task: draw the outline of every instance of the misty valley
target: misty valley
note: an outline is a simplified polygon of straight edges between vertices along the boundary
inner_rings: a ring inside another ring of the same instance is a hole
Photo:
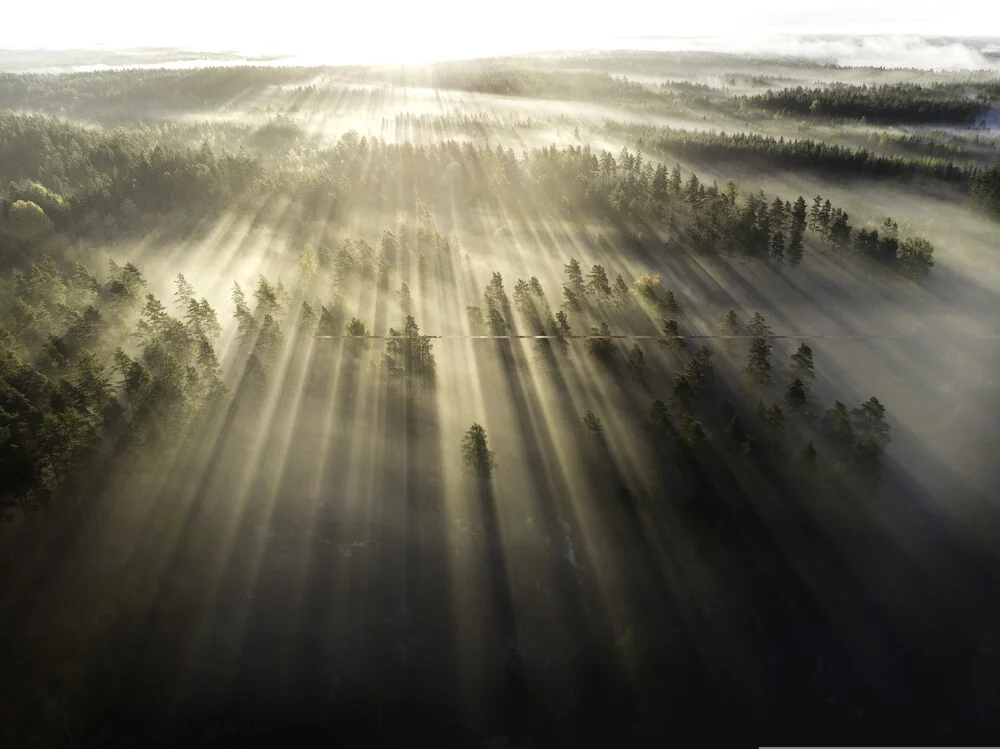
[[[641,746],[692,736],[731,743],[972,742],[1000,730],[997,416],[1000,412],[1000,73],[841,65],[791,57],[694,52],[581,52],[427,64],[324,67],[260,64],[157,68],[162,49],[144,66],[34,73],[22,53],[0,76],[0,686],[0,745],[13,747],[398,746],[406,742],[468,747]]]

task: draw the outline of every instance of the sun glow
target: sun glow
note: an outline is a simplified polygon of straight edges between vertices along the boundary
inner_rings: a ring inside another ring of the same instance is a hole
[[[384,0],[375,5],[359,4],[319,5],[298,0],[275,4],[259,2],[205,2],[177,0],[162,8],[137,7],[122,0],[101,0],[87,4],[53,0],[45,25],[7,24],[0,28],[0,48],[164,47],[235,52],[246,55],[291,55],[311,64],[411,63],[448,59],[462,59],[561,49],[663,48],[665,38],[729,35],[735,45],[744,37],[777,32],[831,33],[856,31],[860,23],[866,32],[952,34],[980,32],[966,19],[973,3],[964,1],[935,9],[892,0],[838,6],[837,10],[807,9],[786,0],[771,0],[761,6],[725,0],[707,6],[653,3],[643,0],[624,0],[609,7],[594,0],[582,0],[571,7],[514,0],[493,6],[474,6],[454,0],[434,0],[420,4],[402,0]]]

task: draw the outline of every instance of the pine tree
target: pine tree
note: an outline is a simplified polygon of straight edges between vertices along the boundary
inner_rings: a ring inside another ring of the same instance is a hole
[[[532,275],[528,283],[531,293],[538,297],[539,299],[544,300],[545,294],[538,278]]]
[[[782,262],[784,258],[784,238],[781,231],[775,231],[771,238],[769,252],[771,259],[777,262]]]
[[[667,290],[662,303],[663,308],[670,314],[674,316],[680,314],[681,310],[679,305],[676,300],[672,290]]]
[[[495,465],[495,453],[489,450],[486,431],[480,424],[474,423],[465,434],[462,441],[462,453],[464,462],[469,470],[482,479],[489,479]]]
[[[838,251],[842,252],[846,250],[850,242],[851,232],[851,227],[849,223],[849,217],[847,213],[838,208],[832,217],[829,227],[829,240]]]
[[[630,350],[628,355],[627,364],[632,381],[641,381],[645,370],[645,362],[643,350],[637,343],[634,343]]]
[[[735,336],[739,334],[739,325],[736,313],[734,309],[729,309],[725,314],[721,323],[717,326],[717,330],[725,335],[731,336]]]
[[[679,164],[676,164],[671,171],[669,185],[669,190],[672,195],[679,195],[681,192],[683,182],[682,181],[682,173]]]
[[[792,222],[791,229],[804,232],[806,225],[806,203],[801,194],[797,199],[791,211]]]
[[[694,418],[690,413],[684,413],[678,426],[678,434],[684,446],[690,450],[697,450],[706,447],[710,441],[710,435],[702,423]]]
[[[669,179],[666,167],[661,163],[656,168],[652,182],[652,195],[654,199],[660,201],[666,197],[669,185]]]
[[[613,295],[616,302],[623,303],[629,299],[628,286],[625,282],[621,274],[618,274],[613,285]]]
[[[846,406],[841,401],[835,401],[833,405],[827,410],[824,421],[824,427],[833,448],[843,460],[848,455],[854,444],[854,433]]]
[[[765,384],[771,381],[772,366],[769,359],[773,346],[764,338],[753,338],[747,355],[744,373],[749,379],[758,384]]]
[[[605,269],[600,265],[594,265],[588,277],[587,289],[601,299],[606,299],[610,297],[612,292]]]
[[[814,231],[819,231],[821,227],[820,218],[822,210],[822,197],[818,194],[814,199],[809,211],[808,228]]]
[[[749,334],[753,336],[765,338],[772,335],[773,331],[767,322],[766,318],[762,313],[757,311],[746,326]]]
[[[688,203],[695,204],[699,202],[702,188],[699,180],[696,174],[692,172],[685,188],[685,199]]]
[[[564,307],[572,312],[580,312],[583,308],[583,306],[580,295],[573,290],[570,285],[563,285]]]
[[[356,317],[352,317],[345,325],[345,335],[355,337],[366,336],[370,336],[370,331],[360,319]]]
[[[796,377],[789,386],[786,396],[786,400],[791,410],[798,413],[804,412],[807,406],[808,400],[807,393],[803,382],[800,378]]]
[[[186,279],[183,274],[178,274],[175,281],[176,290],[175,297],[176,302],[179,308],[186,309],[189,301],[193,298],[195,293],[194,288]]]
[[[891,441],[889,425],[886,419],[886,410],[874,395],[859,407],[851,411],[851,417],[854,428],[861,439],[873,439],[880,445],[885,446]]]
[[[606,364],[610,363],[614,357],[616,349],[613,341],[611,337],[611,332],[609,327],[606,323],[602,322],[599,328],[591,328],[590,335],[586,342],[586,347],[589,354],[599,361]]]
[[[785,205],[779,197],[775,197],[770,207],[768,214],[768,223],[769,229],[773,232],[784,231],[788,216],[785,209]]]
[[[802,229],[796,226],[792,230],[789,239],[787,251],[790,265],[794,267],[801,263],[804,249],[803,242],[803,234]]]
[[[567,286],[576,297],[578,299],[582,299],[585,293],[585,285],[582,270],[578,261],[574,258],[564,267],[567,278]]]
[[[818,227],[820,232],[824,234],[829,234],[832,216],[832,205],[830,200],[826,199],[824,202],[822,207],[819,212],[818,221]]]
[[[791,370],[794,375],[804,383],[815,379],[813,355],[812,349],[805,343],[801,343],[799,347],[795,353],[791,355]]]
[[[700,393],[711,386],[713,375],[712,361],[713,357],[713,350],[708,346],[703,344],[686,365],[683,375],[689,384],[694,394]]]

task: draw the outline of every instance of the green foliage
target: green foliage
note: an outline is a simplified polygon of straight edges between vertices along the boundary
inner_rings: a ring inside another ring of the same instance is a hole
[[[436,364],[430,337],[421,335],[417,324],[413,316],[408,315],[402,330],[389,329],[389,338],[386,343],[384,362],[385,367],[390,376],[402,380],[406,386],[429,386],[434,383]]]
[[[926,86],[913,83],[894,83],[871,86],[861,86],[842,83],[834,83],[822,88],[806,89],[801,87],[769,90],[764,93],[746,97],[746,101],[753,106],[797,116],[823,114],[828,116],[894,122],[937,122],[972,123],[984,104],[969,98],[961,85],[943,83]]]
[[[596,360],[605,365],[609,364],[614,360],[616,349],[609,326],[606,323],[602,322],[599,328],[590,328],[590,336],[586,342],[586,348],[589,354]]]
[[[883,405],[873,396],[859,407],[851,411],[851,418],[855,432],[862,439],[871,439],[883,447],[890,442],[890,430],[886,418],[886,411]]]
[[[298,282],[300,286],[308,285],[315,278],[319,268],[319,264],[318,255],[315,247],[311,244],[306,244],[301,252],[299,256],[298,269]]]
[[[791,370],[794,376],[803,384],[815,379],[814,362],[812,349],[805,343],[801,343],[795,353],[791,354]]]
[[[716,328],[721,334],[728,336],[734,336],[739,335],[739,324],[737,315],[734,309],[729,309],[724,315],[722,321]]]
[[[666,312],[672,316],[676,316],[681,313],[681,309],[675,298],[673,291],[667,290],[662,300],[661,305]]]
[[[194,297],[195,292],[194,288],[186,279],[183,274],[178,274],[175,280],[175,285],[176,289],[175,296],[176,305],[181,309],[187,309],[190,302]]]
[[[371,331],[358,317],[352,317],[345,325],[344,333],[346,336],[357,337],[367,337],[371,336]]]
[[[783,234],[781,231],[775,231],[772,235],[769,247],[769,254],[771,259],[776,262],[783,262],[785,255],[785,242]]]
[[[765,384],[770,382],[772,378],[771,372],[772,368],[769,358],[773,347],[764,338],[753,338],[750,344],[746,359],[746,363],[743,372],[751,381],[757,384]]]
[[[566,286],[573,295],[578,299],[582,299],[586,291],[583,277],[583,273],[579,263],[575,258],[572,258],[568,264],[564,268],[567,279]]]
[[[675,352],[682,351],[686,346],[686,341],[681,334],[678,322],[674,319],[663,320],[663,326],[661,331],[664,338],[661,342],[670,350]]]
[[[268,158],[235,149],[229,152],[164,145],[159,132],[99,132],[51,120],[0,114],[0,167],[9,162],[12,175],[27,180],[45,170],[59,194],[39,185],[9,189],[0,202],[5,215],[16,200],[30,200],[43,208],[59,233],[107,242],[167,218],[179,233],[190,233],[225,208],[254,210],[255,226],[337,220],[356,207],[373,205],[401,209],[385,185],[400,184],[399,196],[418,188],[421,194],[457,209],[486,204],[501,205],[516,193],[520,199],[561,203],[611,215],[656,218],[687,237],[690,248],[707,252],[739,252],[747,258],[766,257],[776,231],[783,231],[789,264],[801,262],[803,222],[793,218],[790,203],[778,214],[774,204],[750,194],[740,207],[734,190],[705,185],[692,173],[684,186],[676,166],[663,188],[663,174],[625,148],[617,161],[611,154],[593,152],[589,146],[534,149],[519,159],[509,150],[442,143],[416,148],[409,144],[390,144],[348,133],[330,147],[310,147],[291,160],[286,152]],[[991,176],[943,161],[903,159],[806,141],[785,141],[749,134],[683,133],[634,127],[628,134],[652,148],[701,157],[728,159],[739,153],[755,153],[769,164],[829,165],[867,175],[928,174],[961,186],[976,185],[976,196],[990,195]],[[377,252],[363,240],[340,242],[335,249],[312,245],[317,265],[336,267],[339,287],[358,279],[383,276],[404,246],[403,238],[384,231]],[[810,220],[809,225],[842,252],[849,244],[851,231],[845,216],[833,211],[822,225]],[[418,244],[430,258],[454,248],[426,221],[418,229]],[[586,290],[579,265],[569,264],[569,308],[575,311],[583,304]],[[39,142],[52,143],[53,158],[39,159],[32,146]],[[312,260],[306,256],[303,279],[309,276]],[[607,290],[599,280],[596,293],[600,298]],[[265,200],[272,194],[282,194],[283,201]]]
[[[747,325],[747,329],[750,335],[755,336],[751,341],[743,372],[751,381],[759,385],[769,383],[772,378],[772,366],[770,362],[770,355],[773,348],[766,337],[774,334],[762,313],[757,312]]]
[[[970,201],[976,206],[995,216],[1000,216],[1000,164],[977,170],[971,182],[969,192]]]
[[[801,263],[804,255],[803,232],[802,228],[796,226],[791,230],[787,250],[787,255],[789,263],[794,267]]]
[[[487,317],[492,328],[491,335],[505,335],[509,322],[512,318],[511,308],[509,300],[504,289],[502,277],[499,272],[493,272],[489,283],[484,291],[484,299],[487,311]],[[500,324],[495,324],[491,318],[495,315],[499,315]]]
[[[567,316],[563,311],[558,311],[555,316],[556,322],[556,334],[561,337],[568,337],[572,335],[572,331]]]
[[[564,285],[563,289],[564,303],[564,307],[571,312],[576,313],[582,312],[583,308],[582,298],[568,285]]]
[[[463,460],[468,470],[481,479],[489,479],[495,466],[495,453],[489,449],[486,431],[483,426],[475,422],[466,432],[462,441],[462,454]]]
[[[659,275],[651,275],[647,273],[643,273],[634,280],[634,289],[639,298],[659,306],[665,298],[666,294],[661,281]]]
[[[7,215],[7,227],[10,233],[19,240],[25,241],[37,239],[50,233],[53,229],[53,224],[39,205],[31,201],[17,200],[10,205]]]
[[[169,315],[160,300],[145,291],[145,280],[135,265],[110,262],[108,277],[102,282],[80,264],[67,279],[49,258],[33,265],[26,276],[15,270],[10,277],[14,297],[0,308],[0,449],[10,481],[0,492],[0,504],[16,504],[22,511],[42,506],[49,497],[71,490],[81,472],[99,469],[108,454],[122,444],[133,450],[160,449],[177,442],[190,426],[198,422],[221,393],[217,362],[210,338],[217,336],[218,321],[206,301],[187,300],[194,313],[187,321]],[[111,344],[111,338],[138,342],[138,350],[131,353]],[[41,349],[35,363],[24,357],[30,347]]]
[[[706,448],[710,443],[711,435],[702,423],[696,419],[689,413],[685,412],[681,417],[678,427],[678,435],[683,445],[688,449],[693,451]]]
[[[621,274],[618,274],[613,285],[612,292],[615,302],[619,304],[623,304],[627,302],[629,298],[628,293],[628,287]]]
[[[606,300],[612,296],[612,290],[608,278],[603,266],[599,265],[594,265],[588,276],[586,290],[601,300]]]
[[[712,366],[713,350],[708,346],[703,344],[687,363],[683,375],[693,394],[698,394],[711,387],[713,379],[713,370]]]
[[[923,280],[929,275],[934,263],[932,256],[935,249],[930,242],[921,237],[909,237],[900,243],[899,254],[897,261],[898,268],[901,274],[913,280]]]

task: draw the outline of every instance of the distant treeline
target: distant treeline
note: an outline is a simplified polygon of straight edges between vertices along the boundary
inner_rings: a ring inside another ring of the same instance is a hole
[[[994,88],[979,88],[979,99],[970,98],[968,86],[951,83],[942,83],[925,86],[909,83],[896,83],[873,86],[836,83],[824,88],[786,88],[740,98],[749,104],[771,111],[800,116],[813,115],[871,120],[875,121],[920,122],[936,121],[952,123],[973,124],[988,105],[988,100],[996,96]]]
[[[0,107],[13,109],[62,107],[75,112],[85,112],[100,108],[131,108],[135,113],[175,109],[214,108],[271,93],[267,87],[280,86],[312,87],[314,93],[342,81],[382,83],[425,86],[499,95],[534,96],[607,100],[666,97],[626,78],[598,72],[566,72],[539,70],[497,63],[464,63],[460,65],[444,64],[427,69],[398,71],[375,68],[324,68],[235,66],[186,70],[122,70],[54,75],[0,73]]]
[[[883,148],[902,151],[908,154],[917,154],[921,156],[938,157],[954,159],[962,157],[995,159],[1000,140],[997,136],[978,132],[970,138],[953,135],[949,137],[937,130],[928,137],[915,133],[904,133],[872,132],[868,134],[867,139]]]
[[[609,123],[604,126],[607,133],[623,132],[640,148],[650,150],[657,154],[727,161],[753,161],[765,166],[812,169],[842,176],[889,177],[927,177],[953,183],[967,193],[973,204],[995,215],[1000,215],[997,205],[1000,195],[996,185],[997,167],[978,167],[972,164],[958,165],[943,158],[891,156],[878,154],[867,148],[852,149],[846,146],[807,139],[788,140],[754,133],[727,134],[714,132],[677,130],[644,126],[622,126]]]
[[[882,155],[866,148],[853,149],[847,146],[809,139],[794,139],[742,132],[731,134],[723,132],[677,130],[644,126],[619,126],[608,124],[605,129],[609,132],[623,131],[639,146],[660,153],[725,161],[753,159],[769,166],[807,168],[852,175],[895,177],[920,175],[957,183],[970,183],[977,169],[973,166],[959,166],[946,159],[930,157],[918,158]]]
[[[491,205],[533,211],[544,205],[565,215],[604,213],[625,220],[649,216],[687,234],[693,249],[763,258],[802,254],[789,232],[790,203],[777,199],[785,208],[780,226],[756,214],[763,197],[754,194],[739,202],[736,183],[725,189],[703,185],[693,173],[682,190],[679,168],[670,173],[625,150],[617,157],[582,147],[535,149],[519,158],[510,150],[450,142],[417,148],[409,144],[392,145],[347,134],[333,148],[309,149],[278,159],[243,152],[218,154],[209,147],[181,150],[145,145],[130,138],[127,131],[104,133],[39,118],[8,115],[0,135],[0,169],[15,179],[0,198],[0,242],[7,264],[31,255],[36,247],[76,238],[106,241],[131,232],[154,230],[172,222],[191,227],[227,208],[255,215],[255,222],[328,222],[360,205],[403,211],[420,199],[431,204],[462,206]],[[988,207],[998,194],[994,171],[984,170],[973,182],[976,199]],[[845,249],[843,227],[839,227],[833,245]]]
[[[497,95],[531,97],[542,97],[606,101],[631,100],[653,98],[658,95],[648,88],[623,76],[619,77],[605,73],[587,72],[557,72],[506,67],[488,67],[481,69],[470,69],[464,66],[436,68],[425,77],[412,78],[406,73],[389,80],[397,84],[419,83],[445,89],[452,89]]]
[[[318,71],[311,68],[275,66],[230,66],[180,70],[151,70],[133,69],[52,75],[0,73],[0,108],[19,109],[60,107],[75,113],[88,113],[93,110],[120,108],[132,117],[156,111],[213,107],[217,108],[251,95],[258,95],[270,86],[300,84],[316,76]]]

